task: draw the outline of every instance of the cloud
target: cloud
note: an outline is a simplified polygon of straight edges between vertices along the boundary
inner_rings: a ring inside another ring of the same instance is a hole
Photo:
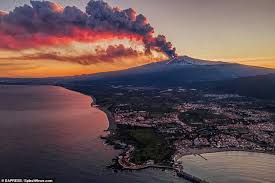
[[[28,63],[21,63],[13,62],[15,63],[6,62],[2,62],[4,63],[0,63],[0,67],[2,71],[9,71],[24,70],[30,70],[40,68],[40,66],[39,65],[35,65]]]
[[[131,57],[133,58],[135,57],[144,56],[144,54],[143,53],[133,49],[124,47],[124,45],[120,44],[118,45],[111,45],[104,49],[100,47],[96,47],[95,53],[83,54],[75,56],[73,56],[63,55],[57,52],[43,53],[43,52],[32,54],[27,54],[15,57],[4,58],[4,57],[0,58],[0,60],[21,61],[31,61],[46,60],[50,60],[66,62],[70,62],[77,63],[83,65],[90,65],[103,62],[107,63],[111,63],[120,60]]]
[[[19,50],[31,48],[38,48],[42,46],[63,45],[69,44],[74,41],[83,42],[95,42],[108,39],[128,39],[143,42],[146,53],[151,53],[151,50],[155,50],[163,53],[170,57],[176,57],[176,51],[172,44],[166,40],[166,37],[162,35],[154,37],[154,28],[149,24],[147,19],[144,15],[135,13],[137,12],[131,8],[123,10],[109,6],[105,1],[97,1],[91,0],[87,5],[85,13],[73,5],[73,7],[67,6],[63,8],[58,4],[47,1],[31,1],[31,6],[27,5],[17,7],[12,11],[7,14],[0,12],[0,48],[4,49]]]

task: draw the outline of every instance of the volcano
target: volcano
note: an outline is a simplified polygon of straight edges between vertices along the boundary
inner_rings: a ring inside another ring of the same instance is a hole
[[[217,81],[262,75],[270,74],[275,73],[275,70],[266,68],[243,65],[235,63],[229,63],[221,61],[212,61],[197,59],[186,56],[182,56],[169,60],[162,61],[160,62],[156,62],[132,68],[126,70],[103,73],[94,74],[90,75],[85,75],[73,78],[74,82],[83,83],[95,83],[102,82],[107,83],[128,85],[171,86],[184,85],[197,82],[213,81]]]

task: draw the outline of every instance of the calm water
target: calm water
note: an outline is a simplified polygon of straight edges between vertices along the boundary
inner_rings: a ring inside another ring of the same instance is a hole
[[[164,182],[185,182],[184,180],[175,176],[170,172],[149,169],[144,171],[115,173],[111,170],[105,168],[119,152],[114,150],[110,146],[104,145],[99,136],[103,134],[108,125],[106,117],[104,113],[94,108],[89,107],[91,98],[59,87],[39,86],[0,86],[0,178],[53,178],[58,182],[71,183],[98,182],[102,183],[111,182],[141,182],[159,183]]]
[[[207,158],[207,161],[198,156],[186,156],[181,159],[186,168],[186,172],[192,173],[192,174],[209,181],[215,183],[221,183],[219,182],[228,183],[275,183],[275,156],[261,153],[241,152],[219,152],[217,153],[211,153],[203,154],[204,157]]]

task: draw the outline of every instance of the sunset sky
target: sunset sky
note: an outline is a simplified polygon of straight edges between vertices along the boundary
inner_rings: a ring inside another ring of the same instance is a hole
[[[59,25],[49,19],[49,22],[45,21],[46,14],[41,18],[44,23],[36,23],[41,20],[37,19],[34,30],[29,29],[29,22],[22,18],[16,18],[16,14],[12,15],[6,15],[11,11],[15,11],[13,8],[27,4],[31,7],[29,0],[0,0],[0,17],[6,17],[0,23],[0,77],[40,77],[74,75],[109,71],[123,69],[173,57],[173,47],[175,47],[177,55],[187,55],[195,58],[236,62],[244,64],[275,68],[275,0],[230,0],[226,1],[214,0],[105,0],[112,7],[120,7],[114,11],[120,13],[125,9],[132,8],[137,14],[143,14],[147,19],[142,18],[136,22],[136,17],[130,21],[140,24],[124,28],[129,22],[125,23],[116,30],[112,30],[112,26],[99,23],[100,34],[97,27],[90,29],[84,28],[75,23],[75,17],[64,13],[64,6],[76,6],[84,13],[89,0],[50,0],[61,5],[50,6],[54,14],[66,15],[65,20],[69,19],[70,25]],[[29,7],[20,11],[20,15],[25,14],[29,16]],[[58,29],[66,26],[66,32]],[[165,35],[165,37],[157,37],[158,34]],[[150,32],[153,27],[154,33]],[[147,28],[149,22],[151,27]],[[49,23],[49,27],[44,24]],[[42,27],[37,28],[37,24]],[[150,51],[148,55],[148,46]]]

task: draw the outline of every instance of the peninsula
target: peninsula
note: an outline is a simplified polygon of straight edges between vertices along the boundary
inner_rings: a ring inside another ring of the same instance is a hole
[[[123,153],[117,158],[117,162],[122,169],[127,169],[136,170],[150,167],[174,169],[180,175],[195,182],[205,182],[192,176],[184,174],[184,165],[177,160],[183,156],[192,154],[197,155],[208,152],[233,151],[248,151],[270,153],[275,154],[275,127],[274,123],[275,119],[275,102],[230,94],[209,93],[209,91],[203,90],[178,88],[169,88],[137,87],[118,85],[87,86],[81,85],[64,85],[63,87],[96,97],[96,102],[106,113],[109,118],[111,126],[109,135],[104,138],[108,144],[114,145],[115,148],[123,149]]]

